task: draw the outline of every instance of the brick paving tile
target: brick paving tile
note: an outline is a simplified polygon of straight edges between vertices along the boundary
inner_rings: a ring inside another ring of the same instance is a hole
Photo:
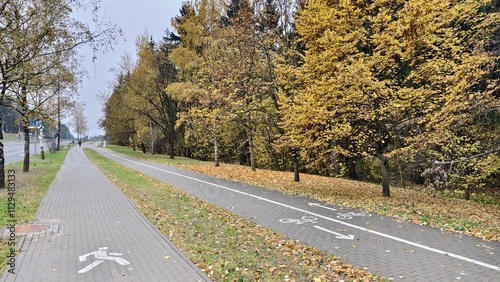
[[[30,224],[49,226],[48,230],[19,234],[18,247],[21,251],[16,260],[16,274],[8,273],[8,267],[2,277],[2,281],[113,281],[210,281],[208,277],[190,261],[158,230],[138,211],[127,197],[106,177],[92,164],[84,154],[82,148],[77,147],[70,150],[61,168],[42,201],[36,215],[37,219]]]

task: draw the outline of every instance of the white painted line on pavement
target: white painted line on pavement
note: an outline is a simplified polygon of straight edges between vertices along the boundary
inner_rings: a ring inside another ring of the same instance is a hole
[[[353,240],[355,236],[353,235],[346,235],[339,233],[333,231],[319,226],[313,226],[313,227],[326,232],[336,235],[336,238],[341,239],[346,239]]]
[[[324,206],[318,203],[310,203],[307,205],[319,207],[330,210],[335,211],[337,211],[337,209],[332,208]]]
[[[426,250],[455,258],[479,265],[493,270],[500,271],[500,267],[452,253],[444,251],[421,244],[390,235],[345,222],[302,209],[278,202],[265,198],[245,192],[240,191],[217,184],[191,177],[145,164],[122,157],[109,152],[105,152],[111,155],[124,160],[140,165],[158,170],[167,173],[179,176],[188,179],[224,189],[233,192],[248,196],[294,210],[309,214],[330,221],[356,229],[381,236],[387,238],[410,245]]]

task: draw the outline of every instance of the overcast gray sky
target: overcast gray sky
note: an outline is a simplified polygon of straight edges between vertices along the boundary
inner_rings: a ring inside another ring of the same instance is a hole
[[[127,53],[135,57],[136,52],[135,43],[136,38],[146,30],[156,41],[164,35],[167,28],[173,30],[170,24],[172,18],[178,15],[182,4],[186,0],[104,0],[101,9],[100,14],[118,25],[123,31],[124,35],[124,39],[120,39],[114,50],[100,56],[96,62],[92,63],[92,52],[86,49],[80,50],[80,53],[86,57],[85,62],[85,67],[88,73],[88,77],[85,77],[79,91],[80,95],[78,100],[86,102],[86,115],[88,119],[89,135],[97,135],[103,133],[103,130],[99,128],[98,121],[103,115],[101,102],[96,98],[97,94],[108,92],[108,82],[114,80],[114,74],[109,69],[118,66],[122,56]],[[88,23],[92,26],[92,22]]]

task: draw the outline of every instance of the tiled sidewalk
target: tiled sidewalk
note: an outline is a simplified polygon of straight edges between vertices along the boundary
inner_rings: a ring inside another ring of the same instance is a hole
[[[127,197],[104,175],[92,164],[84,154],[82,148],[77,147],[70,150],[60,170],[37,211],[37,220],[26,227],[18,226],[18,230],[27,229],[21,233],[18,245],[21,252],[16,259],[16,274],[4,272],[1,281],[177,281],[209,281],[208,277],[191,262],[137,210]]]

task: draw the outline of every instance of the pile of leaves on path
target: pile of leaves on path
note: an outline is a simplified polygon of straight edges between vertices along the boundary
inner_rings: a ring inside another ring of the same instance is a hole
[[[240,217],[214,205],[205,202],[189,194],[157,181],[110,162],[91,152],[87,152],[99,167],[134,203],[163,233],[214,281],[385,281],[382,277],[373,275],[367,271],[353,266],[335,257],[281,235],[250,220]],[[167,255],[164,259],[170,259]]]
[[[433,196],[421,191],[395,188],[391,188],[391,198],[383,198],[380,185],[356,181],[305,174],[301,174],[301,182],[293,182],[293,173],[265,170],[252,171],[249,167],[235,165],[223,164],[218,168],[208,163],[197,163],[195,164],[182,164],[183,168],[196,171],[216,177],[229,179],[278,190],[291,194],[302,195],[335,205],[351,208],[356,208],[381,215],[393,217],[399,220],[408,221],[424,225],[434,226],[450,232],[459,232],[476,236],[482,239],[500,241],[500,206],[480,203],[445,197]]]

